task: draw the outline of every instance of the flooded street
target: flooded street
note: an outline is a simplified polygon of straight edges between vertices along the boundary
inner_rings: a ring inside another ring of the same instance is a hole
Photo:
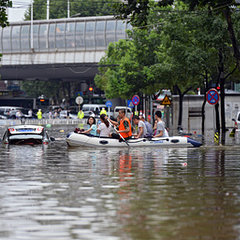
[[[48,146],[13,146],[0,148],[0,239],[13,240],[40,240],[44,239],[53,240],[90,239],[159,239],[163,240],[184,239],[220,239],[224,240],[240,239],[240,144],[238,139],[229,139],[227,146],[216,146],[210,139],[202,148],[168,148],[108,149],[68,148],[64,139],[67,133],[72,127],[66,128],[56,127],[49,129],[50,135],[57,138],[56,142]],[[1,137],[4,129],[0,129]]]

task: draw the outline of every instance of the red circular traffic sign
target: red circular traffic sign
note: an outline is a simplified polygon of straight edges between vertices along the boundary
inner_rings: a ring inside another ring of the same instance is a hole
[[[214,105],[218,103],[219,99],[219,94],[216,89],[213,88],[209,90],[206,95],[206,99],[209,104]]]
[[[132,101],[133,105],[138,105],[140,103],[140,99],[138,95],[134,95],[132,98]]]

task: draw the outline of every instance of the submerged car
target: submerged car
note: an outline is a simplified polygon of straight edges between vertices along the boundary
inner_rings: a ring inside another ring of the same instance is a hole
[[[48,135],[47,131],[42,126],[34,125],[18,125],[16,126],[11,126],[7,128],[3,136],[2,141],[3,144],[26,145],[45,144],[49,144],[52,140],[53,142],[54,138],[50,138]]]

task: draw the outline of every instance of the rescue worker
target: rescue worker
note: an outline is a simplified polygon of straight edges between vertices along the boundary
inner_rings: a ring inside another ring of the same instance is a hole
[[[106,112],[105,108],[102,108],[100,112],[100,115],[104,114],[107,115],[107,110]]]
[[[42,119],[42,112],[40,108],[37,113],[37,117],[39,120]]]
[[[84,112],[81,110],[79,110],[78,115],[77,114],[78,119],[83,119],[84,117]]]
[[[130,139],[132,136],[131,124],[129,119],[125,116],[125,111],[124,109],[120,109],[119,112],[119,117],[120,121],[118,122],[112,120],[108,118],[108,119],[114,126],[118,126],[118,130],[117,133],[112,133],[111,136],[113,138],[119,139],[124,138],[126,140]]]

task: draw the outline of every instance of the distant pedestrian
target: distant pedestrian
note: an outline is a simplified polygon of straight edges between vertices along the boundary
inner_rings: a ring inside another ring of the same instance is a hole
[[[104,107],[103,107],[100,112],[100,115],[104,114],[107,115],[107,113]]]
[[[32,118],[33,114],[33,113],[32,109],[29,109],[27,117],[30,118]]]
[[[84,112],[80,109],[77,116],[78,118],[79,119],[83,119],[84,117]]]
[[[42,119],[42,112],[40,108],[37,113],[37,116],[39,120]]]
[[[23,115],[21,111],[19,109],[16,113],[16,119],[21,119]]]

